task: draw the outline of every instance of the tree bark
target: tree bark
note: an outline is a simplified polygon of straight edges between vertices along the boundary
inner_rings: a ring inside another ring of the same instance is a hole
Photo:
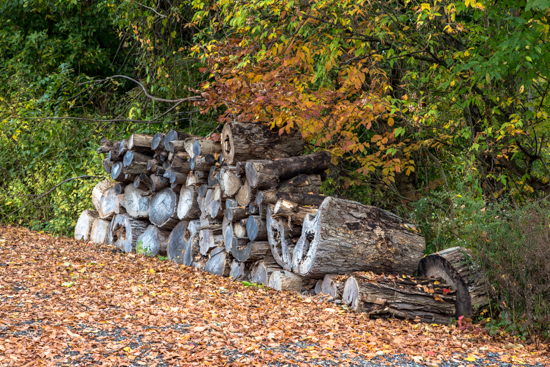
[[[106,244],[108,236],[110,221],[104,220],[96,217],[92,226],[90,237],[90,241],[95,244]]]
[[[151,144],[151,150],[155,151],[162,150],[164,147],[163,141],[164,141],[165,134],[161,133],[156,133],[153,137]]]
[[[116,247],[125,252],[130,252],[135,251],[138,237],[146,230],[150,223],[144,220],[139,220],[131,218],[128,214],[118,214],[113,219],[109,231],[109,237],[108,241]]]
[[[277,182],[281,179],[285,179],[293,177],[300,174],[318,174],[330,167],[331,160],[331,156],[329,152],[324,151],[307,155],[288,158],[283,158],[276,160],[251,160],[246,162],[246,177],[251,187],[258,187],[260,188],[273,182]]]
[[[321,204],[327,196],[314,194],[296,193],[285,193],[279,192],[276,196],[280,199],[288,201],[295,203],[299,205],[320,206]]]
[[[167,257],[173,262],[177,264],[184,264],[184,259],[185,253],[187,246],[187,242],[185,239],[186,233],[188,229],[189,222],[182,220],[172,229],[168,238]]]
[[[270,255],[262,260],[257,262],[252,265],[250,272],[250,279],[251,283],[263,284],[267,285],[270,277],[273,272],[283,270],[282,268],[277,265],[274,259]]]
[[[273,289],[280,291],[287,291],[300,292],[302,287],[302,277],[291,272],[284,270],[274,271],[271,275],[269,279],[268,286]]]
[[[448,292],[450,285],[438,284],[433,280],[417,280],[409,278],[396,277],[392,279],[387,279],[382,275],[364,277],[355,275],[348,278],[344,286],[343,301],[355,311],[366,312],[373,318],[396,317],[394,318],[414,320],[418,318],[425,322],[444,324],[448,324],[455,315],[455,306],[456,296],[454,291]]]
[[[301,134],[297,129],[288,134],[280,136],[277,131],[272,131],[268,126],[261,124],[249,124],[234,122],[225,124],[222,131],[221,142],[221,146],[224,159],[229,166],[238,161],[243,161],[263,158],[271,159],[291,157],[302,155],[304,148],[304,144]]]
[[[98,217],[98,212],[94,210],[84,210],[81,214],[79,218],[75,227],[74,238],[77,240],[82,240],[86,241],[90,240],[91,236],[92,227],[94,222]]]
[[[236,198],[238,204],[243,207],[247,207],[252,200],[254,200],[256,193],[257,190],[252,188],[249,184],[245,181],[244,185],[241,186],[235,198]]]
[[[95,209],[99,211],[100,210],[101,200],[107,190],[115,186],[116,184],[117,183],[113,181],[108,179],[103,181],[102,181],[97,184],[96,185],[92,191],[92,203]]]
[[[267,231],[266,222],[259,217],[261,216],[249,216],[246,224],[246,228],[249,240],[252,241],[263,241],[268,239]]]
[[[179,221],[176,214],[178,201],[178,196],[173,190],[166,188],[154,194],[150,202],[149,218],[151,223],[165,230],[172,230]]]
[[[274,218],[282,219],[285,221],[290,221],[297,224],[302,225],[305,219],[309,214],[313,216],[317,214],[318,210],[317,208],[309,208],[298,205],[292,202],[286,200],[280,199],[276,204],[273,209],[272,213]]]
[[[268,241],[258,241],[248,242],[245,244],[239,244],[239,240],[234,237],[232,239],[232,248],[231,253],[235,259],[241,262],[252,262],[261,260],[265,258],[269,253],[270,256],[270,249]]]
[[[154,150],[151,147],[153,139],[153,136],[142,134],[135,133],[130,136],[127,141],[128,149],[134,151],[150,155],[152,155]]]
[[[207,262],[205,267],[205,271],[215,275],[226,277],[230,276],[231,267],[231,263],[229,257],[222,247],[217,247],[211,251],[209,260]]]
[[[232,280],[239,281],[243,280],[247,278],[249,273],[246,263],[242,263],[234,259],[233,260],[231,264],[230,277],[234,279]]]
[[[137,189],[131,184],[126,187],[123,196],[123,200],[124,206],[127,212],[131,217],[136,218],[148,218],[149,214],[150,204],[150,198],[142,195],[144,191]]]
[[[425,257],[421,259],[418,268],[418,277],[427,279],[441,278],[455,290],[457,297],[455,319],[461,316],[470,317],[474,317],[480,314],[482,310],[488,307],[489,301],[489,293],[490,285],[479,267],[474,262],[471,252],[462,247],[453,247]]]
[[[320,277],[326,274],[342,274],[357,271],[371,271],[379,273],[412,274],[416,271],[417,265],[423,255],[425,248],[425,240],[418,232],[413,224],[391,213],[378,208],[342,199],[327,197],[320,207],[316,216],[308,215],[303,225],[302,234],[296,246],[292,264],[294,272],[303,276]]]
[[[158,254],[165,256],[167,252],[169,232],[161,230],[157,227],[153,225],[149,225],[145,231],[138,238],[136,242],[136,253],[145,255],[150,257],[154,257]]]

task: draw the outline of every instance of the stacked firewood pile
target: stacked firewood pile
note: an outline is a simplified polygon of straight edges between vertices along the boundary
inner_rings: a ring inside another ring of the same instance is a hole
[[[375,316],[389,316],[444,323],[458,315],[473,315],[486,300],[482,282],[472,266],[462,265],[468,254],[458,248],[447,257],[441,254],[423,258],[425,242],[413,223],[381,209],[342,199],[320,195],[320,187],[332,160],[328,151],[304,155],[304,144],[299,130],[280,135],[264,125],[233,122],[225,125],[217,141],[176,131],[154,135],[134,134],[122,141],[102,140],[98,153],[105,154],[104,167],[113,179],[100,182],[92,192],[92,201],[95,209],[82,212],[75,229],[75,238],[114,245],[123,252],[138,252],[149,256],[164,255],[176,263],[199,268],[216,275],[267,285],[272,288],[313,294],[326,293],[336,302],[345,302],[356,310],[366,311]],[[418,270],[423,280],[410,277]]]

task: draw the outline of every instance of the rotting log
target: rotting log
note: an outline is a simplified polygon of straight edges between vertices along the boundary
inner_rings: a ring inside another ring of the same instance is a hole
[[[131,217],[136,218],[145,218],[149,217],[150,203],[150,198],[142,195],[144,191],[136,188],[131,184],[125,188],[123,196],[123,204],[127,212]]]
[[[346,280],[343,293],[343,301],[355,311],[368,313],[371,318],[385,318],[392,317],[401,319],[416,320],[432,323],[449,324],[455,312],[456,295],[454,291],[449,291],[449,286],[434,280],[424,280],[398,277],[389,278],[382,275],[373,275],[366,277],[355,275]]]
[[[86,241],[90,240],[91,236],[92,227],[94,222],[98,217],[98,212],[94,210],[84,210],[81,214],[77,222],[75,227],[74,238],[77,240],[82,240]]]
[[[308,214],[303,224],[302,235],[297,244],[293,255],[292,270],[298,274],[311,277],[321,277],[327,274],[343,274],[358,271],[371,271],[379,273],[406,274],[412,274],[416,271],[418,263],[422,257],[425,249],[425,240],[419,233],[415,225],[392,213],[372,206],[365,205],[352,201],[330,197],[326,197],[315,216]]]
[[[221,144],[222,152],[225,162],[230,165],[238,161],[244,161],[252,159],[272,159],[298,156],[302,154],[304,149],[304,144],[301,134],[298,129],[294,129],[288,134],[279,135],[277,131],[272,131],[268,126],[261,124],[250,124],[235,122],[224,124],[221,136]]]
[[[149,218],[151,223],[162,229],[168,230],[172,230],[179,221],[176,214],[179,195],[169,188],[166,188],[154,194],[151,200],[149,212]]]
[[[185,239],[186,233],[188,229],[189,221],[181,220],[172,230],[168,238],[168,244],[167,253],[169,260],[177,264],[184,264],[184,258],[187,245],[187,241]]]
[[[169,232],[160,229],[154,225],[149,225],[145,231],[138,237],[136,244],[136,253],[141,254],[152,257],[156,256],[158,254],[165,256],[167,252]]]
[[[489,304],[489,293],[490,285],[480,268],[475,262],[470,251],[462,247],[452,247],[427,256],[420,260],[417,273],[418,277],[431,279],[438,278],[444,279],[446,283],[450,284],[452,288],[456,290],[457,297],[456,308],[456,318],[461,316],[470,317],[478,316]]]
[[[110,221],[101,219],[96,217],[92,226],[90,237],[90,241],[95,244],[102,244],[107,243],[108,234],[110,223]]]
[[[302,287],[302,282],[303,278],[300,276],[291,272],[284,270],[280,270],[278,271],[274,271],[269,278],[268,286],[273,289],[280,291],[287,291],[300,292]]]
[[[135,219],[131,218],[128,214],[117,214],[112,221],[109,230],[109,243],[121,250],[125,252],[130,252],[135,251],[138,237],[145,231],[150,224],[148,221]]]
[[[260,188],[283,179],[291,178],[300,174],[317,174],[329,168],[331,161],[331,156],[329,152],[322,152],[288,158],[283,158],[276,160],[251,160],[247,161],[245,170],[247,181],[251,187]]]

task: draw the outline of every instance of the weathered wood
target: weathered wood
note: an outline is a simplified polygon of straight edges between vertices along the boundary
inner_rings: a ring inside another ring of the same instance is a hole
[[[108,153],[113,150],[117,149],[117,147],[119,143],[118,141],[112,141],[108,139],[104,138],[102,138],[100,142],[101,145],[99,146],[97,150],[97,154],[103,154]]]
[[[154,149],[151,148],[153,139],[152,135],[134,133],[127,140],[128,150],[130,150],[146,154],[153,154]]]
[[[168,238],[171,232],[164,231],[153,225],[149,225],[145,231],[138,238],[136,242],[136,253],[145,255],[150,257],[154,257],[158,254],[165,256],[167,252],[168,244]]]
[[[235,198],[236,198],[238,204],[243,207],[247,207],[249,204],[255,197],[257,190],[252,188],[249,184],[245,181],[244,185],[241,186]]]
[[[237,281],[244,280],[248,277],[249,272],[246,263],[242,263],[234,259],[232,260],[230,272],[230,277]]]
[[[214,219],[222,219],[223,217],[223,211],[221,207],[221,201],[215,200],[214,199],[214,190],[212,189],[208,189],[206,193],[204,204],[205,208],[205,213]]]
[[[162,150],[160,151],[155,151],[157,152],[153,155],[153,159],[156,159],[158,162],[163,164],[167,162],[168,154],[169,153],[163,150]]]
[[[149,216],[150,202],[150,198],[142,195],[144,191],[136,188],[132,185],[128,185],[124,192],[123,199],[123,203],[126,210],[129,215],[134,218],[146,218]]]
[[[317,174],[329,168],[331,161],[331,157],[330,153],[325,151],[302,156],[288,158],[284,158],[276,160],[251,160],[246,162],[246,174],[247,180],[251,186],[260,188],[282,179],[290,178],[300,174]]]
[[[179,152],[179,153],[175,155],[171,163],[170,169],[173,171],[183,173],[189,173],[191,170],[191,163],[187,154],[181,154],[181,152]]]
[[[215,275],[226,277],[230,276],[231,266],[231,262],[228,256],[222,247],[217,247],[210,252],[210,257],[205,266],[205,271]]]
[[[119,195],[123,194],[126,186],[128,186],[123,183],[117,182],[114,187],[115,188],[115,192],[118,196]],[[130,185],[132,185],[131,183]]]
[[[267,230],[265,221],[260,218],[260,216],[249,216],[246,223],[246,227],[248,238],[252,241],[263,241],[268,239]]]
[[[117,183],[109,179],[101,181],[97,184],[96,185],[92,191],[92,203],[95,209],[99,211],[101,202],[101,198],[103,197],[107,190],[115,186],[116,184]]]
[[[205,156],[191,158],[190,163],[190,167],[192,171],[204,171],[209,172],[211,167],[215,164],[216,161],[213,155],[207,155]]]
[[[77,222],[75,227],[74,238],[77,240],[82,240],[86,241],[90,240],[91,236],[91,232],[94,221],[98,218],[98,212],[94,210],[84,210],[81,214]]]
[[[121,205],[122,201],[122,195],[117,195],[114,186],[106,190],[100,199],[100,203],[98,211],[100,219],[112,219],[115,215],[124,213],[126,212],[125,208]]]
[[[344,278],[348,278],[344,276],[340,276],[333,274],[326,274],[323,279],[321,288],[321,292],[329,295],[335,299],[341,299],[343,294],[345,282]]]
[[[116,181],[128,183],[132,181],[126,178],[126,174],[123,170],[123,163],[124,162],[120,161],[119,162],[115,162],[111,168],[111,178]]]
[[[292,202],[299,205],[320,206],[321,204],[327,196],[314,194],[296,193],[289,193],[279,192],[277,195],[278,198],[283,200]]]
[[[108,174],[112,173],[111,172],[111,168],[113,164],[113,160],[112,162],[109,158],[105,158],[103,161],[103,165],[104,171]]]
[[[155,151],[160,150],[162,150],[164,147],[163,141],[165,136],[165,134],[161,133],[156,133],[153,137],[153,138],[151,142],[151,150]]]
[[[182,220],[173,228],[169,235],[168,240],[167,254],[169,259],[173,262],[177,264],[184,264],[184,259],[185,253],[187,246],[187,242],[185,238],[189,222],[190,221]]]
[[[95,244],[102,244],[107,243],[108,234],[110,223],[110,221],[101,219],[100,218],[96,218],[93,223],[90,236],[90,241]]]
[[[213,196],[214,200],[221,202],[226,200],[227,198],[227,197],[223,192],[221,189],[220,184],[218,184],[214,186],[214,192]]]
[[[470,317],[474,317],[479,315],[481,311],[487,307],[489,303],[489,293],[490,285],[479,267],[475,262],[470,251],[462,247],[452,247],[427,256],[421,259],[419,263],[417,273],[420,278],[426,278],[430,279],[441,278],[455,290],[457,297],[455,319],[461,316]]]
[[[199,239],[200,251],[203,256],[207,256],[210,250],[220,245],[223,241],[222,229],[220,225],[219,230],[216,226],[216,229],[204,229],[199,231]],[[207,216],[202,216],[200,220],[200,226],[204,227],[216,224],[220,224],[222,223]]]
[[[366,312],[373,318],[392,317],[413,320],[418,318],[425,322],[443,324],[448,324],[455,315],[455,306],[456,296],[454,291],[448,292],[450,285],[438,284],[433,280],[422,280],[398,277],[391,279],[386,278],[382,275],[366,277],[355,275],[349,277],[346,281],[343,293],[343,301],[355,311]]]
[[[317,295],[321,293],[322,293],[322,285],[323,281],[324,280],[320,279],[316,281],[315,286],[313,292]]]
[[[318,208],[300,206],[292,202],[286,200],[280,199],[275,205],[272,211],[274,218],[279,218],[287,221],[291,221],[297,224],[302,225],[305,219],[309,215],[316,215],[318,211]]]
[[[158,174],[153,174],[149,176],[149,185],[152,191],[155,192],[159,192],[169,186],[169,180],[166,178]]]
[[[109,231],[109,237],[108,241],[116,247],[125,252],[130,252],[134,251],[139,237],[147,228],[150,224],[148,221],[135,219],[131,218],[128,214],[118,214],[113,219]]]
[[[287,291],[300,292],[302,287],[302,277],[291,272],[284,270],[274,271],[269,278],[268,286],[273,289],[280,291]]]
[[[246,178],[246,173],[245,169],[246,165],[246,161],[240,161],[242,162],[237,162],[235,166],[235,175],[239,178]]]
[[[293,257],[292,268],[293,272],[304,276],[319,277],[329,274],[342,274],[357,271],[373,271],[378,273],[413,274],[425,250],[425,240],[416,229],[415,225],[385,210],[351,201],[327,196],[315,216],[308,214],[303,224],[302,235],[296,246]]]
[[[241,262],[252,262],[261,260],[265,258],[269,253],[270,256],[270,247],[268,241],[256,241],[244,243],[240,240],[235,237],[233,237],[231,241],[232,245],[231,253],[234,258]],[[227,236],[226,239],[227,242]]]
[[[200,268],[204,268],[205,262],[204,265],[199,265],[203,262],[201,260],[200,247],[199,232],[200,220],[194,220],[190,221],[186,232],[184,238],[187,243],[184,256],[184,264],[187,266],[192,266]]]
[[[235,207],[225,208],[224,214],[227,219],[232,222],[242,220],[240,219],[246,218],[251,215],[251,214],[248,209],[249,208]]]
[[[221,136],[221,147],[225,162],[230,165],[238,161],[244,161],[252,159],[272,159],[298,156],[302,154],[304,149],[304,143],[300,132],[296,129],[287,134],[279,136],[278,131],[272,131],[268,126],[261,124],[249,124],[235,122],[225,124]]]
[[[251,266],[250,274],[249,278],[252,283],[263,284],[267,285],[269,278],[274,271],[279,271],[284,269],[277,265],[275,261],[272,257],[268,256],[262,260],[255,263]]]
[[[145,192],[151,190],[151,182],[150,177],[146,174],[139,174],[141,175],[135,177],[133,184],[134,188],[141,190]]]
[[[233,225],[233,232],[236,238],[246,238],[247,236],[246,229],[246,225],[244,225],[239,221],[240,222],[235,222]]]
[[[288,237],[288,231],[283,220],[274,218],[272,214],[272,210],[271,206],[268,206],[266,217],[266,226],[268,241],[270,245],[272,255],[277,264],[285,270],[290,271],[292,270],[292,258],[295,246],[294,242]]]
[[[222,153],[221,143],[210,140],[206,139],[194,139],[192,151],[193,151],[193,157],[204,156],[210,154],[214,155]]]
[[[168,230],[172,230],[179,221],[176,214],[179,195],[169,188],[166,188],[154,194],[151,200],[149,212],[149,218],[151,223],[162,229]]]
[[[177,209],[177,215],[180,220],[192,220],[200,218],[201,212],[197,200],[197,189],[193,186],[182,186],[180,192],[179,201]]]

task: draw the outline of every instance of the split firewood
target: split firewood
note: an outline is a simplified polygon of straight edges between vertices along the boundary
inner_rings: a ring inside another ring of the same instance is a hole
[[[242,263],[234,259],[232,260],[230,272],[230,277],[237,281],[244,280],[248,277],[249,272],[246,263]]]
[[[200,227],[208,228],[207,226],[215,225],[216,224],[220,224],[219,228],[217,226],[212,229],[201,229],[199,232],[199,239],[200,251],[203,256],[205,256],[214,248],[219,246],[223,241],[222,229],[221,222],[211,218],[205,215],[201,217],[200,222]]]
[[[155,192],[159,192],[164,189],[169,187],[169,180],[166,178],[158,174],[153,174],[149,176],[149,185],[151,189],[151,191]]]
[[[173,262],[177,264],[184,264],[184,257],[187,245],[187,241],[185,240],[185,236],[189,225],[189,221],[182,220],[173,228],[169,235],[168,240],[167,254],[169,259]]]
[[[136,252],[139,254],[143,254],[147,256],[153,257],[159,254],[165,256],[167,252],[169,232],[168,231],[164,231],[153,225],[149,225],[145,231],[138,237],[136,244]]]
[[[94,221],[98,218],[98,212],[94,210],[84,210],[81,214],[79,218],[75,227],[74,238],[77,240],[82,240],[86,241],[90,240],[91,236],[91,232]]]
[[[245,182],[240,188],[235,198],[236,198],[238,204],[243,207],[247,207],[251,201],[253,201],[255,198],[257,190],[252,188],[246,181]]]
[[[92,226],[90,237],[90,241],[95,244],[106,244],[108,236],[110,221],[101,219],[96,217]]]
[[[179,221],[177,214],[177,207],[179,195],[169,188],[166,188],[154,194],[151,200],[149,212],[149,218],[151,223],[164,230],[172,230]]]
[[[246,225],[247,234],[250,241],[263,241],[268,239],[267,231],[266,222],[259,217],[261,216],[249,216]]]
[[[126,211],[122,204],[123,199],[123,195],[117,195],[114,186],[112,186],[104,192],[100,200],[98,212],[101,219],[112,219],[115,215],[125,213]]]
[[[230,275],[231,267],[231,262],[227,254],[222,247],[216,247],[211,251],[209,260],[207,262],[204,270],[212,274],[220,276],[227,277]]]
[[[200,252],[200,243],[199,234],[200,220],[194,220],[190,221],[186,232],[183,240],[187,243],[184,256],[184,264],[187,266],[191,266],[199,268],[204,268],[205,262],[202,261],[202,256]]]

